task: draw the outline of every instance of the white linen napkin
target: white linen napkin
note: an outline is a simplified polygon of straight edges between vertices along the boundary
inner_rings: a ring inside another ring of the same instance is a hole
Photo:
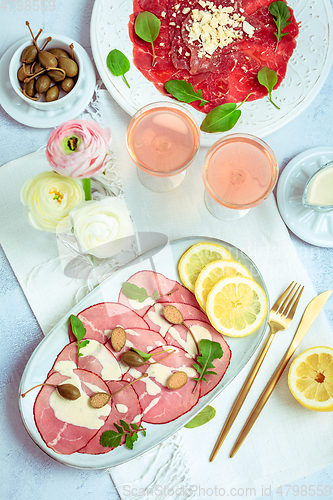
[[[331,433],[331,414],[308,411],[295,401],[287,386],[287,370],[285,371],[264,410],[234,459],[227,458],[230,450],[256,400],[289,344],[305,306],[315,295],[314,289],[297,255],[286,228],[278,212],[273,195],[239,222],[225,223],[217,220],[208,212],[203,199],[204,189],[201,177],[201,169],[206,149],[202,148],[191,166],[182,185],[171,193],[156,193],[149,191],[138,181],[136,168],[129,159],[126,149],[125,136],[129,118],[112,99],[107,91],[98,90],[94,106],[98,113],[94,116],[105,126],[110,126],[113,134],[112,149],[118,165],[118,186],[124,190],[124,197],[138,231],[159,231],[167,235],[170,240],[186,236],[212,236],[229,242],[243,250],[258,266],[265,280],[272,304],[292,280],[305,284],[305,290],[292,326],[288,330],[277,335],[245,403],[214,463],[208,461],[213,446],[235,398],[254,362],[255,356],[236,378],[212,403],[216,410],[216,417],[205,426],[195,429],[183,429],[174,436],[154,449],[129,463],[109,470],[121,498],[198,498],[236,495],[233,489],[252,488],[251,497],[264,495],[268,489],[294,480],[333,462],[333,450],[328,437]],[[43,151],[6,164],[0,170],[2,217],[0,240],[9,261],[45,334],[74,304],[76,292],[82,287],[82,282],[65,277],[58,261],[57,246],[54,235],[37,231],[29,226],[23,215],[23,209],[19,200],[20,188],[26,179],[48,168]],[[323,311],[307,334],[297,352],[316,345],[333,345],[333,338]]]

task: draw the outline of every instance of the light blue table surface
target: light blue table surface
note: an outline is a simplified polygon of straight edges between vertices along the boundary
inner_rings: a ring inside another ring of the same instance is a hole
[[[118,495],[107,472],[103,471],[88,472],[69,468],[54,461],[40,450],[31,439],[23,426],[18,409],[17,395],[20,379],[26,363],[43,336],[18,283],[0,246],[0,351],[1,367],[0,384],[2,408],[0,414],[1,423],[0,428],[0,497],[4,500],[54,500],[117,499]],[[15,41],[27,36],[26,20],[33,24],[35,30],[42,26],[47,31],[69,36],[76,40],[91,54],[89,36],[89,31],[93,0],[67,0],[44,1],[45,5],[55,10],[41,11],[42,1],[0,0],[0,58]],[[288,125],[264,139],[275,150],[281,171],[294,156],[308,149],[319,146],[333,146],[333,71],[332,69],[321,92],[303,113]],[[16,122],[0,108],[1,165],[32,152],[47,142],[50,130],[30,128]],[[333,288],[333,249],[311,246],[291,234],[292,241],[318,293]],[[294,490],[283,487],[262,498],[281,499],[286,498],[320,498],[319,495],[311,496],[310,485],[314,485],[316,492],[318,486],[332,486],[332,492],[329,498],[333,499],[333,464],[318,472],[296,481]],[[333,331],[333,311],[325,309]],[[305,494],[301,495],[301,485]]]

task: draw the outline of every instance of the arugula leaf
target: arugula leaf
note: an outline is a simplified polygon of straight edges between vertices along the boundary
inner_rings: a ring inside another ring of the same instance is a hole
[[[126,55],[117,49],[113,49],[113,50],[109,52],[106,62],[108,67],[112,73],[116,76],[121,76],[129,89],[130,86],[125,77],[125,73],[127,73],[130,69],[130,63]]]
[[[77,356],[77,366],[79,357],[84,355],[79,351],[83,348],[88,345],[90,341],[88,340],[82,340],[86,334],[86,330],[81,321],[77,316],[71,314],[70,319],[71,324],[72,328],[72,331],[77,340],[77,349],[78,347]]]
[[[158,36],[160,30],[161,22],[155,15],[148,11],[144,11],[139,13],[135,19],[134,28],[136,34],[142,39],[147,42],[150,42],[152,46],[153,57],[152,66],[154,66],[155,62],[155,55],[154,42]]]
[[[140,288],[136,285],[128,282],[124,282],[122,286],[122,293],[128,298],[134,300],[138,300],[140,304],[141,303],[145,301],[149,296],[145,288]]]
[[[273,89],[277,82],[277,73],[273,70],[265,66],[258,72],[257,78],[258,76],[258,80],[261,85],[265,86],[268,91],[269,95],[269,99],[272,104],[278,109],[280,109],[273,101],[271,95]]]
[[[133,351],[139,354],[144,360],[144,361],[148,361],[151,357],[151,354],[146,353],[136,348],[132,347],[131,346],[131,351]]]
[[[122,435],[118,433],[115,431],[109,431],[111,430],[103,432],[100,438],[100,444],[104,447],[111,447],[109,448],[117,447],[119,446],[121,441]]]
[[[211,420],[215,416],[216,412],[214,408],[208,405],[197,415],[189,422],[183,427],[188,428],[190,428],[189,429],[198,427],[203,425]]]
[[[192,379],[197,382],[193,391],[194,393],[198,385],[201,380],[208,381],[205,379],[205,375],[215,374],[217,373],[209,370],[211,368],[215,368],[212,362],[213,360],[221,358],[223,355],[223,351],[220,344],[216,342],[206,339],[202,339],[199,344],[200,352],[196,359],[197,363],[194,363],[193,366],[197,371],[200,377]]]
[[[200,100],[200,106],[203,106],[209,102],[202,97],[202,90],[200,89],[196,92],[195,92],[192,84],[184,80],[171,80],[165,83],[165,90],[178,100],[183,102],[190,103],[195,101]]]
[[[135,424],[130,424],[130,425],[123,420],[119,420],[122,427],[115,423],[113,424],[119,432],[109,430],[102,433],[100,440],[100,444],[104,447],[112,447],[110,448],[118,447],[121,443],[122,437],[126,435],[125,439],[125,443],[128,448],[132,450],[134,442],[138,441],[138,432],[142,431],[143,435],[146,436],[146,430],[140,424],[140,428]],[[136,430],[131,430],[130,426],[134,429]]]
[[[285,2],[281,1],[275,1],[269,5],[268,9],[271,14],[278,29],[277,32],[274,33],[277,39],[277,42],[275,50],[276,51],[278,47],[278,44],[282,37],[290,33],[288,32],[282,33],[282,30],[287,27],[290,23],[289,19],[290,19],[291,15],[288,7]]]
[[[152,297],[156,300],[158,300],[160,297],[159,293],[157,292],[159,291],[154,291],[152,295]]]

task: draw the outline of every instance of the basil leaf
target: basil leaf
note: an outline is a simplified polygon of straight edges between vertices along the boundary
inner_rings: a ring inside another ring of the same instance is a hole
[[[140,288],[136,285],[128,282],[124,282],[122,286],[122,293],[128,298],[134,300],[138,300],[140,304],[141,303],[145,301],[149,296],[145,288]]]
[[[289,20],[291,16],[289,9],[285,2],[281,1],[276,1],[269,5],[268,9],[271,14],[278,29],[277,33],[274,33],[277,39],[277,44],[275,50],[276,52],[278,45],[280,39],[284,36],[288,34],[288,32],[282,33],[282,30],[290,24]]]
[[[78,341],[79,342],[83,339],[86,333],[86,329],[84,327],[82,321],[76,316],[71,314],[70,319],[72,330],[74,335]]]
[[[200,89],[196,92],[195,92],[192,84],[184,80],[171,80],[165,83],[165,90],[178,100],[183,102],[190,103],[195,101],[200,100],[200,107],[210,102],[202,98],[202,90]]]
[[[139,13],[135,20],[134,27],[135,33],[143,40],[152,44],[152,48],[153,56],[152,67],[155,63],[155,52],[153,43],[156,39],[159,34],[161,22],[155,15],[147,11]]]
[[[131,350],[139,354],[144,360],[144,361],[148,361],[151,357],[151,355],[140,350],[133,347],[132,346]]]
[[[258,72],[257,78],[258,76],[258,80],[261,85],[265,86],[268,91],[269,95],[269,99],[272,104],[278,109],[280,109],[273,101],[271,95],[273,89],[277,82],[277,73],[273,70],[265,66]]]
[[[119,446],[121,441],[122,435],[118,433],[115,431],[107,431],[103,432],[100,438],[100,444],[104,447],[111,447],[111,448]]]
[[[122,76],[126,84],[130,89],[130,86],[126,79],[124,75],[130,70],[130,63],[126,55],[117,49],[112,49],[114,50],[110,51],[107,57],[107,65],[111,72],[116,76]]]
[[[198,427],[203,425],[213,419],[216,413],[215,409],[209,405],[203,409],[200,413],[184,426],[185,428],[189,428],[189,429]]]
[[[205,132],[211,133],[228,131],[234,127],[241,115],[241,111],[237,107],[236,103],[228,103],[221,105],[217,106],[210,111],[205,118],[201,124],[200,129]]]

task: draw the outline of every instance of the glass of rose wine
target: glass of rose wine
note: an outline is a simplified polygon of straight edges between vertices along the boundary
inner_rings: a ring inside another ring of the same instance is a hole
[[[266,143],[257,137],[247,134],[231,134],[218,141],[211,147],[206,156],[203,168],[203,179],[205,187],[205,202],[208,209],[216,218],[226,221],[235,221],[247,214],[252,208],[258,205],[266,199],[272,191],[276,183],[278,175],[278,164],[274,153]]]
[[[143,185],[152,191],[161,192],[169,191],[179,186],[185,177],[187,168],[192,162],[198,150],[200,143],[200,130],[193,116],[182,106],[174,103],[162,102],[157,102],[148,105],[139,110],[132,118],[127,131],[127,149],[131,158],[138,168],[138,176]]]

